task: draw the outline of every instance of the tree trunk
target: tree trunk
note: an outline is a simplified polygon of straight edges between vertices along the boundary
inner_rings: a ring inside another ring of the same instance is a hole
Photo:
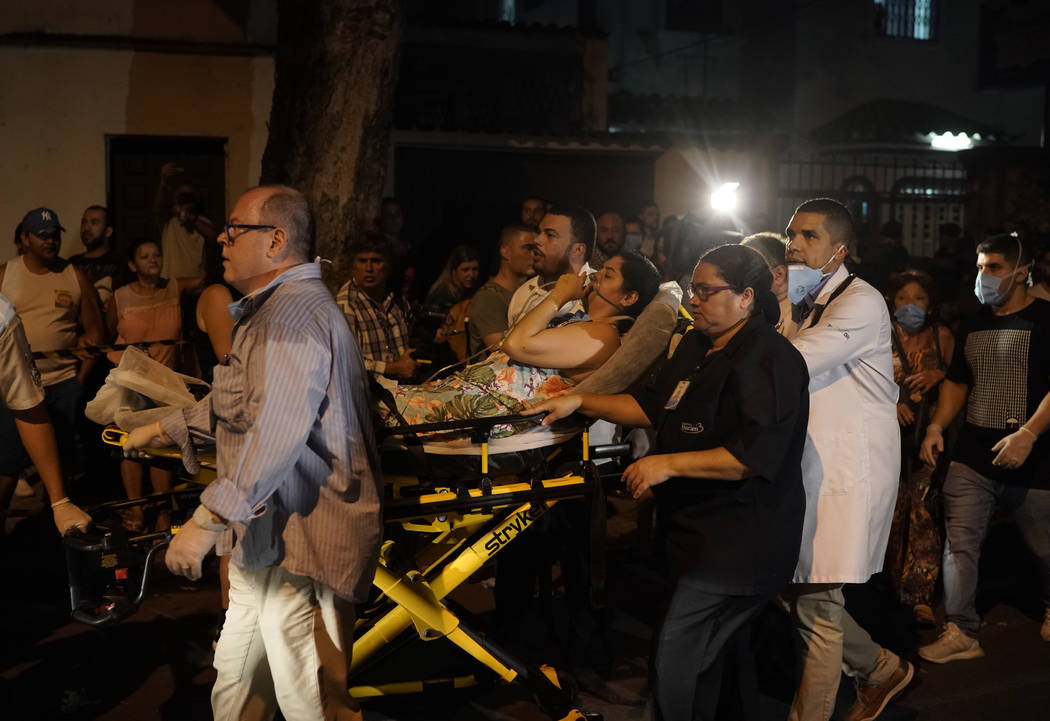
[[[338,288],[350,275],[349,243],[367,230],[376,216],[381,198],[390,134],[392,103],[404,30],[404,14],[401,0],[281,0],[279,7],[278,49],[275,60],[275,84],[267,142],[262,161],[262,183],[285,183],[300,190],[308,198],[316,218],[317,253],[333,262],[324,275],[330,288]]]

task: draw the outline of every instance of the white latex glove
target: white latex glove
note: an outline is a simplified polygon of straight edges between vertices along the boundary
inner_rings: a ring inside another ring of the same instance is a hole
[[[54,520],[60,535],[64,535],[72,529],[77,528],[83,531],[88,529],[92,521],[92,517],[70,501],[67,496],[52,504]]]
[[[221,532],[225,529],[225,525],[214,522],[211,512],[201,504],[187,523],[182,526],[174,536],[166,552],[165,563],[172,573],[183,576],[191,580],[198,580],[202,574],[201,568],[203,559],[214,546]]]
[[[1017,431],[1002,438],[990,449],[998,454],[993,460],[993,465],[1014,470],[1024,464],[1032,450],[1036,438],[1035,434],[1023,427]]]
[[[123,447],[124,456],[130,458],[137,458],[144,457],[143,449],[164,447],[172,444],[172,440],[164,431],[160,423],[156,422],[135,429],[128,434]]]

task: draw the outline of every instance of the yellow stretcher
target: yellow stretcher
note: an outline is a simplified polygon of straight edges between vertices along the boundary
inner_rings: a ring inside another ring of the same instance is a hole
[[[478,682],[474,674],[354,684],[398,646],[396,642],[412,635],[427,642],[445,638],[504,681],[523,683],[531,690],[539,706],[554,719],[601,718],[578,710],[559,682],[557,672],[549,666],[527,667],[470,627],[449,605],[448,596],[558,503],[567,499],[590,499],[593,564],[603,564],[605,503],[601,479],[591,455],[611,456],[626,453],[625,444],[591,449],[587,432],[582,433],[580,458],[564,466],[552,477],[490,477],[487,434],[494,425],[533,420],[537,417],[506,416],[495,418],[439,423],[384,431],[388,435],[438,434],[450,431],[467,431],[481,444],[481,474],[476,483],[421,488],[415,477],[387,477],[390,496],[384,505],[384,522],[401,527],[400,540],[384,541],[373,583],[376,596],[358,616],[350,670],[352,697],[363,699],[425,691],[432,688],[462,688]],[[214,465],[205,460],[194,484],[199,491],[215,477]],[[127,437],[124,432],[110,426],[103,433],[104,442],[119,447]],[[176,449],[148,449],[150,457],[179,459]],[[142,589],[132,606],[141,601],[149,569],[142,577]],[[562,450],[558,447],[546,460],[545,469]],[[173,498],[189,489],[184,485],[176,488]]]

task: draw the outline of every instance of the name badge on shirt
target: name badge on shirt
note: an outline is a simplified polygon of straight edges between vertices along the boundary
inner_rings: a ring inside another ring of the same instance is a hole
[[[664,409],[667,410],[675,410],[684,396],[690,386],[691,382],[688,380],[684,380],[679,382],[665,404]]]

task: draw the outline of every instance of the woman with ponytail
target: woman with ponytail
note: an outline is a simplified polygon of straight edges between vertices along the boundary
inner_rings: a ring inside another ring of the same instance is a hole
[[[659,719],[715,718],[726,646],[747,654],[747,633],[738,633],[778,590],[790,582],[799,554],[805,508],[801,466],[809,409],[808,370],[800,353],[774,329],[781,313],[766,263],[754,249],[737,245],[724,245],[707,251],[696,265],[687,289],[695,330],[686,334],[655,384],[622,395],[571,394],[539,403],[532,411],[548,411],[544,425],[575,412],[627,425],[656,429],[655,451],[626,468],[622,478],[636,499],[653,494],[667,534],[666,555],[674,582],[656,644],[652,680]]]

